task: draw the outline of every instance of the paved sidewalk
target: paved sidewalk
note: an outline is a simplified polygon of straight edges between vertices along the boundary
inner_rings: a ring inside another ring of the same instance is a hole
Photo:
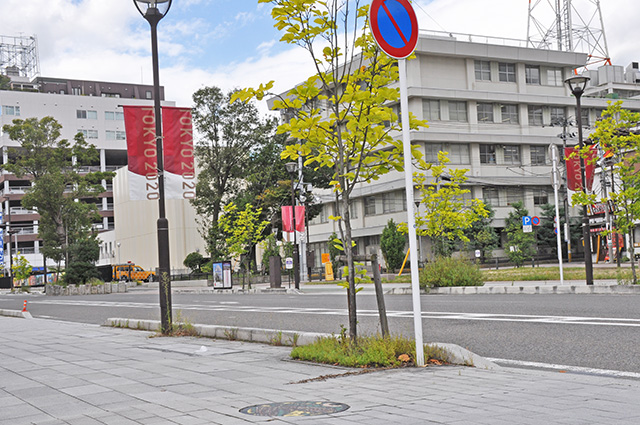
[[[247,343],[199,338],[151,338],[148,332],[45,320],[0,317],[0,424],[238,424],[253,423],[286,424],[489,424],[640,424],[640,381],[583,375],[514,369],[493,371],[461,367],[436,367],[382,371],[317,380],[320,376],[341,374],[354,370],[288,361],[289,348]],[[251,416],[238,410],[257,404],[303,401],[334,402],[349,405],[348,410],[328,415],[305,417]]]

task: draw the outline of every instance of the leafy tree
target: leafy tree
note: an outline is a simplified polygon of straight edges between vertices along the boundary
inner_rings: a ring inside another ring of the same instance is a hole
[[[240,211],[234,203],[229,203],[224,207],[223,214],[219,219],[219,225],[221,230],[225,232],[226,236],[225,240],[229,253],[236,258],[241,258],[251,251],[259,240],[263,231],[269,223],[260,219],[261,209],[254,209],[251,204],[245,205],[245,209]],[[248,269],[248,263],[244,266]]]
[[[95,236],[92,236],[75,241],[70,248],[70,262],[66,267],[64,280],[69,284],[84,284],[92,278],[99,278],[100,276],[94,263],[99,260],[100,251],[99,242]]]
[[[402,233],[398,231],[398,227],[392,218],[390,219],[387,224],[382,233],[380,242],[380,246],[388,269],[393,272],[401,266],[405,255],[404,250],[406,242],[406,237]]]
[[[523,232],[522,225],[522,217],[530,215],[528,211],[524,206],[523,202],[519,201],[512,204],[513,210],[509,214],[506,220],[505,230],[507,234],[507,244],[509,247],[507,254],[510,260],[518,267],[522,266],[526,260],[532,258],[535,254],[535,236],[534,232],[528,233]]]
[[[474,222],[487,217],[489,213],[480,199],[465,199],[464,195],[471,191],[460,187],[467,181],[467,169],[446,168],[449,161],[446,152],[438,152],[438,163],[428,167],[431,175],[431,180],[422,172],[416,173],[414,179],[421,196],[422,212],[418,211],[416,215],[416,228],[419,235],[428,236],[431,241],[435,257],[450,257],[453,251],[453,243],[457,240],[469,242],[465,230],[470,228]]]
[[[15,279],[19,281],[23,281],[27,279],[31,276],[32,270],[32,266],[24,256],[17,252],[14,256],[11,269],[12,275]]]
[[[267,144],[270,150],[280,150],[279,140],[270,145],[276,125],[275,120],[261,120],[255,106],[250,103],[229,103],[232,93],[225,94],[217,87],[205,87],[193,93],[193,121],[197,132],[200,136],[195,145],[195,155],[200,167],[196,192],[196,197],[192,202],[200,218],[201,232],[207,242],[208,250],[214,259],[222,259],[227,255],[224,251],[224,238],[219,229],[218,221],[225,202],[238,194],[247,181],[254,194],[284,174],[275,170],[268,163],[271,157],[266,150],[262,156],[260,147]],[[253,173],[254,169],[261,172]],[[253,177],[247,180],[248,175]]]
[[[618,232],[629,234],[630,239],[632,275],[634,284],[637,283],[637,277],[634,258],[634,249],[635,241],[634,232],[637,222],[640,218],[640,135],[636,130],[640,121],[640,113],[627,110],[622,107],[622,100],[614,103],[610,102],[608,108],[603,111],[600,119],[596,121],[595,130],[591,135],[591,139],[599,143],[604,152],[610,152],[611,156],[614,189],[605,197],[598,198],[595,193],[589,195],[582,191],[577,191],[572,198],[572,204],[587,205],[595,203],[612,201],[616,208],[615,217],[615,226]],[[589,147],[587,146],[579,153],[586,159]]]
[[[198,252],[191,252],[184,258],[183,265],[191,270],[192,272],[201,271],[201,267],[208,261]]]
[[[488,258],[492,258],[492,250],[499,248],[500,239],[499,235],[491,224],[495,215],[495,212],[490,204],[485,204],[485,208],[487,212],[487,216],[474,221],[469,228],[465,230],[465,234],[469,241],[467,246],[473,250],[480,250],[481,254],[481,261],[484,261]]]
[[[277,244],[277,240],[274,234],[269,234],[262,242],[262,246],[264,250],[262,258],[262,266],[266,273],[270,273],[270,258],[273,257],[280,256],[280,248]]]
[[[19,177],[28,176],[33,182],[31,189],[26,193],[21,202],[24,207],[30,209],[37,209],[40,215],[39,224],[39,235],[43,240],[43,253],[46,258],[51,258],[59,264],[64,258],[66,266],[70,264],[70,246],[74,243],[90,238],[91,225],[98,216],[94,202],[80,202],[79,199],[92,199],[105,190],[100,183],[103,179],[111,179],[114,173],[106,172],[80,173],[80,166],[95,163],[98,159],[98,153],[94,146],[86,143],[81,133],[76,134],[73,143],[61,138],[61,126],[53,117],[45,117],[40,120],[33,118],[13,120],[13,125],[5,125],[3,129],[11,139],[19,143],[20,148],[9,148],[10,163],[3,164],[3,168]]]
[[[0,90],[10,90],[11,86],[11,80],[9,76],[3,75],[0,74]]]
[[[283,96],[279,96],[274,103],[274,108],[283,111],[288,120],[277,129],[281,133],[288,133],[295,142],[287,146],[281,157],[294,160],[303,155],[305,163],[330,168],[333,176],[331,184],[336,194],[338,210],[334,219],[338,220],[340,235],[347,259],[348,279],[349,333],[353,342],[357,340],[355,270],[349,208],[352,190],[360,183],[369,182],[394,169],[399,171],[403,169],[402,143],[391,136],[399,130],[398,117],[391,106],[399,101],[399,88],[388,86],[398,80],[398,72],[395,61],[378,50],[368,29],[367,15],[368,7],[357,0],[347,2],[303,0],[293,2],[289,0],[258,0],[272,5],[272,15],[276,27],[283,33],[281,41],[301,47],[307,51],[316,68],[315,74]],[[267,95],[278,95],[270,92],[273,81],[254,89],[246,89],[236,93],[235,98],[247,101],[254,97],[260,100]],[[409,114],[411,128],[416,129],[426,125]],[[415,146],[412,154],[419,156],[419,150]]]

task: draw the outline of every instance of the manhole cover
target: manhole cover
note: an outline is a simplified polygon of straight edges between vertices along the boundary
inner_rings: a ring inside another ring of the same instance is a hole
[[[240,412],[250,415],[259,416],[273,416],[287,417],[302,416],[313,416],[338,413],[347,410],[351,406],[341,403],[314,401],[303,401],[301,402],[288,402],[264,404],[251,406],[241,409]]]

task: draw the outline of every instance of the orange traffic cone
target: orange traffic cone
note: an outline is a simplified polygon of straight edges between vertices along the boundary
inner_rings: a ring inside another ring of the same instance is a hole
[[[27,312],[27,300],[24,300],[23,307],[22,313],[23,312]]]

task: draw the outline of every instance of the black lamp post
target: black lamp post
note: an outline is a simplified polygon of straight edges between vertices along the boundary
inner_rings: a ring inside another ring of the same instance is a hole
[[[164,185],[163,143],[162,132],[159,74],[157,28],[158,23],[168,13],[173,0],[133,0],[136,7],[142,16],[149,22],[151,29],[153,73],[155,122],[157,153],[158,182],[159,192],[159,217],[157,221],[158,254],[159,262],[159,289],[161,320],[161,329],[164,334],[171,330],[172,317],[169,243],[168,230],[168,221],[166,217]]]
[[[590,78],[586,76],[574,76],[564,80],[575,97],[577,106],[576,113],[576,119],[578,131],[579,148],[583,148],[582,120],[581,107],[581,97]],[[593,285],[593,270],[591,254],[591,247],[589,219],[586,205],[583,205],[582,229],[584,244],[584,256],[586,276],[586,281],[587,285]],[[585,162],[584,158],[580,155],[580,166],[582,187],[585,192],[587,191]]]
[[[296,162],[290,162],[285,164],[287,172],[290,174],[291,178],[292,219],[293,221],[293,247],[294,251],[293,255],[294,267],[294,277],[295,289],[300,289],[299,261],[299,256],[297,243],[296,238],[296,225],[295,202],[295,193],[294,180],[296,177],[298,170],[298,166]]]

